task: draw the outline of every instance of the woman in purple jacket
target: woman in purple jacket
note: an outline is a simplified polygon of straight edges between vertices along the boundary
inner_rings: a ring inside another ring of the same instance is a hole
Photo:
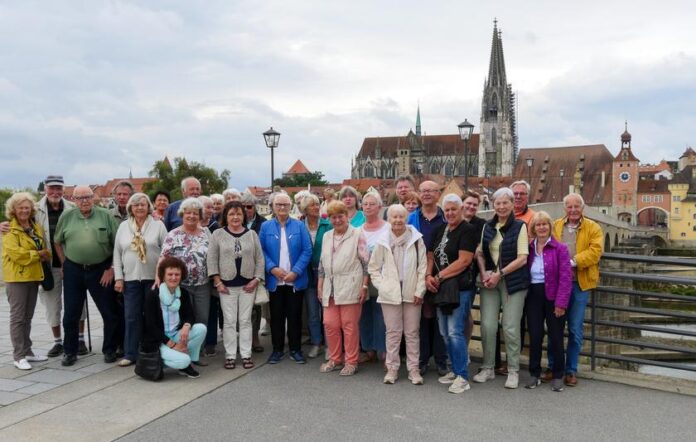
[[[530,233],[535,238],[530,245],[528,264],[530,270],[531,282],[525,304],[530,342],[529,368],[531,379],[525,388],[533,389],[540,385],[542,345],[544,334],[544,322],[545,320],[549,336],[549,350],[553,355],[554,360],[564,361],[563,334],[565,323],[565,313],[569,302],[572,285],[572,273],[569,253],[566,245],[557,241],[551,236],[552,220],[548,213],[540,211],[533,216],[530,223]],[[563,368],[553,371],[552,390],[558,392],[563,391]],[[554,364],[554,366],[564,367],[564,365]]]

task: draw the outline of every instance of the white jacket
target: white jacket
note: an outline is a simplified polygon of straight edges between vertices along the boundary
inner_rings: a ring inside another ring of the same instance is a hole
[[[322,305],[327,308],[332,294],[336,305],[346,305],[359,303],[359,296],[363,281],[363,267],[358,254],[358,244],[362,231],[349,225],[341,243],[335,252],[332,252],[335,230],[330,230],[323,236],[320,264],[324,272],[324,280],[322,296]]]
[[[411,236],[405,252],[403,273],[404,277],[403,286],[401,283],[393,254],[389,242],[389,237],[379,240],[374,249],[369,263],[368,269],[372,283],[378,291],[378,297],[377,302],[387,304],[398,305],[404,302],[412,304],[414,297],[423,298],[426,290],[425,279],[427,265],[426,248],[422,239],[422,234],[412,226],[408,224]]]

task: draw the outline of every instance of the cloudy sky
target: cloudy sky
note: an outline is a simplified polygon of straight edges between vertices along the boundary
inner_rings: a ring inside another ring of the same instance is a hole
[[[265,185],[270,181],[270,156],[260,135],[271,125],[282,133],[276,156],[276,175],[300,157],[311,170],[321,170],[333,182],[349,176],[350,158],[358,151],[364,137],[403,135],[414,126],[417,104],[421,106],[423,130],[429,134],[456,133],[456,125],[466,117],[478,126],[482,88],[488,66],[493,20],[497,16],[502,31],[508,79],[518,95],[520,148],[603,143],[614,152],[627,119],[635,153],[644,163],[677,158],[688,145],[696,145],[696,7],[690,2],[662,1],[647,8],[634,1],[588,1],[567,5],[554,1],[501,1],[485,3],[459,0],[245,1],[140,0],[0,1],[0,187],[36,186],[46,174],[62,173],[68,183],[102,183],[111,177],[144,176],[158,158],[181,156],[232,172],[230,186]]]

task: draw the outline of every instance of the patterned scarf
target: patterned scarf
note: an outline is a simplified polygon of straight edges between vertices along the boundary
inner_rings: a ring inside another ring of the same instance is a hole
[[[147,258],[146,253],[146,244],[142,233],[146,230],[149,225],[150,221],[150,217],[148,216],[139,230],[135,221],[134,217],[129,217],[126,222],[128,222],[130,229],[133,234],[133,238],[131,242],[130,247],[138,256],[138,258],[142,263],[146,263]]]
[[[180,308],[181,303],[180,299],[181,295],[180,287],[177,287],[173,295],[166,284],[162,283],[159,288],[159,298],[162,305],[167,308],[168,311],[173,312],[178,312]]]

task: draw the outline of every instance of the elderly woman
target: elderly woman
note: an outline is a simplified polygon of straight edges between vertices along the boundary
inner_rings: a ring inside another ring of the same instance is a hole
[[[222,213],[222,228],[217,230],[212,236],[207,259],[209,274],[213,279],[215,288],[218,292],[224,320],[223,336],[226,353],[224,367],[228,369],[235,369],[238,343],[244,369],[251,369],[254,365],[251,357],[252,349],[252,327],[251,316],[257,287],[264,277],[264,260],[258,235],[246,227],[246,217],[242,204],[236,200],[226,204]]]
[[[241,193],[236,189],[235,188],[231,188],[224,191],[223,192],[224,202],[227,203],[231,201],[240,201],[241,197]]]
[[[563,337],[565,314],[569,301],[572,288],[572,273],[569,254],[566,245],[551,237],[552,219],[546,212],[540,211],[533,216],[530,222],[529,231],[535,238],[529,246],[528,264],[531,282],[527,296],[525,308],[530,339],[529,371],[532,378],[525,388],[532,389],[540,385],[542,345],[545,321],[549,337],[549,351],[553,356],[554,361],[558,361],[553,371],[552,390],[559,392],[563,390],[564,360]]]
[[[154,196],[154,209],[152,215],[155,220],[164,220],[166,210],[169,205],[171,199],[169,193],[163,190],[158,190]]]
[[[273,350],[268,360],[271,365],[281,361],[284,355],[284,351],[287,321],[287,334],[290,359],[299,364],[307,363],[301,349],[302,310],[304,291],[308,285],[308,274],[307,270],[312,254],[312,246],[310,236],[303,222],[290,218],[291,201],[289,195],[280,193],[273,198],[274,218],[264,223],[261,228],[260,239],[265,259],[266,277],[271,315],[271,331]]]
[[[521,319],[524,307],[526,293],[529,285],[529,272],[526,265],[529,252],[529,244],[526,226],[523,221],[516,220],[512,212],[513,208],[514,194],[510,188],[505,187],[497,190],[493,195],[493,201],[495,213],[492,219],[484,224],[480,245],[477,250],[477,256],[480,279],[483,286],[480,291],[481,329],[484,357],[481,371],[472,379],[476,382],[482,383],[495,378],[494,368],[495,356],[495,338],[498,325],[498,318],[501,305],[503,311],[502,324],[504,333],[508,367],[508,376],[504,387],[513,389],[518,387],[519,379],[519,358],[521,347]]]
[[[324,200],[321,204],[320,209],[320,216],[323,218],[328,218],[327,208],[330,203],[335,200],[336,193],[334,189],[330,187],[326,187],[323,191]]]
[[[311,347],[307,355],[311,358],[317,357],[321,351],[321,345],[323,336],[321,312],[321,303],[317,299],[318,269],[323,241],[324,234],[332,228],[328,219],[321,218],[319,214],[320,210],[319,198],[312,194],[309,194],[302,200],[301,209],[305,225],[309,233],[313,248],[311,264],[309,268],[309,284],[305,294],[305,302],[306,306]]]
[[[202,216],[200,222],[201,226],[208,229],[211,234],[220,227],[217,219],[215,215],[214,203],[212,199],[207,196],[202,195],[197,198],[201,204],[203,208]]]
[[[153,207],[147,195],[143,193],[135,193],[129,199],[126,205],[127,219],[121,223],[116,234],[113,258],[114,275],[115,279],[114,290],[123,294],[125,324],[124,355],[123,359],[119,362],[119,366],[125,367],[134,363],[138,356],[138,347],[141,335],[143,304],[145,296],[153,287],[156,277],[156,270],[157,264],[167,232],[163,223],[155,220],[151,215]]]
[[[365,237],[363,233],[349,224],[347,207],[340,201],[333,201],[328,208],[328,213],[333,229],[324,235],[318,272],[318,283],[317,294],[324,308],[323,322],[325,327],[327,345],[328,361],[320,366],[320,371],[324,373],[333,371],[346,362],[339,375],[346,376],[354,375],[357,371],[359,354],[359,322],[363,304],[367,298],[369,254]]]
[[[32,320],[37,300],[39,283],[44,279],[43,262],[50,263],[51,254],[47,247],[48,242],[45,233],[34,220],[36,200],[29,192],[19,192],[11,196],[6,202],[5,216],[9,219],[9,232],[3,236],[2,245],[3,274],[8,302],[10,309],[9,319],[10,337],[13,348],[14,366],[21,370],[32,370],[30,363],[48,360],[46,356],[35,354],[32,350],[32,342],[30,336]]]
[[[213,218],[218,220],[222,212],[225,203],[223,194],[215,193],[210,195],[210,199],[212,200],[213,204]]]
[[[199,373],[193,368],[192,363],[196,364],[199,359],[200,348],[206,335],[206,328],[204,324],[195,321],[195,316],[192,307],[192,300],[188,290],[181,285],[181,281],[187,277],[187,266],[179,259],[172,257],[166,257],[159,262],[157,281],[161,281],[157,287],[149,291],[145,299],[143,315],[143,336],[142,340],[143,350],[149,352],[159,349],[164,365],[179,370],[179,374],[192,378],[199,378]]]
[[[447,283],[454,284],[458,293],[457,302],[452,305],[438,306],[437,313],[440,332],[445,342],[451,363],[451,371],[439,378],[438,382],[449,385],[449,393],[459,394],[470,389],[468,367],[468,342],[465,334],[469,319],[472,300],[475,295],[475,278],[472,267],[477,244],[477,239],[474,227],[462,219],[462,201],[457,194],[447,194],[443,200],[443,209],[446,223],[435,232],[434,239],[428,252],[428,268],[426,284],[430,291],[437,292]]]
[[[409,214],[413,212],[417,209],[421,207],[421,201],[419,195],[414,191],[409,191],[404,198],[403,205],[407,210]]]
[[[169,232],[165,239],[161,254],[161,260],[168,257],[176,257],[185,263],[187,272],[183,277],[181,285],[186,289],[191,296],[195,318],[195,322],[204,325],[208,323],[211,293],[208,280],[207,257],[210,233],[199,224],[203,216],[203,206],[197,198],[187,198],[181,204],[177,214],[182,218],[183,224]],[[208,365],[196,358],[194,362],[199,365]]]
[[[392,384],[397,380],[400,363],[399,351],[403,333],[405,337],[408,374],[408,379],[415,385],[423,384],[423,379],[419,370],[419,336],[421,309],[425,292],[425,278],[427,263],[425,246],[420,232],[406,223],[408,210],[400,204],[389,206],[387,213],[391,231],[387,238],[380,238],[373,251],[368,268],[371,282],[378,292],[377,301],[381,307],[386,327],[386,362],[387,372],[382,382]]]
[[[360,321],[360,335],[361,347],[365,352],[360,359],[361,363],[384,359],[386,352],[386,329],[381,307],[377,301],[378,293],[374,285],[369,284],[368,299],[363,305]],[[363,196],[362,205],[366,220],[361,228],[366,238],[368,250],[370,255],[379,241],[388,241],[391,227],[380,216],[383,201],[377,192],[368,192]]]
[[[267,220],[259,214],[256,208],[256,199],[250,192],[245,192],[241,194],[240,201],[243,205],[246,217],[246,227],[254,231],[259,235],[262,223]],[[259,335],[261,320],[263,316],[266,320],[266,325],[265,329],[268,330],[268,323],[270,316],[267,304],[262,305],[254,305],[252,312],[252,351],[258,353],[264,352],[264,347],[261,345]]]
[[[351,186],[344,186],[339,192],[338,197],[344,204],[348,211],[348,219],[352,227],[361,227],[365,222],[365,214],[360,210],[359,203],[361,195],[356,189]]]

